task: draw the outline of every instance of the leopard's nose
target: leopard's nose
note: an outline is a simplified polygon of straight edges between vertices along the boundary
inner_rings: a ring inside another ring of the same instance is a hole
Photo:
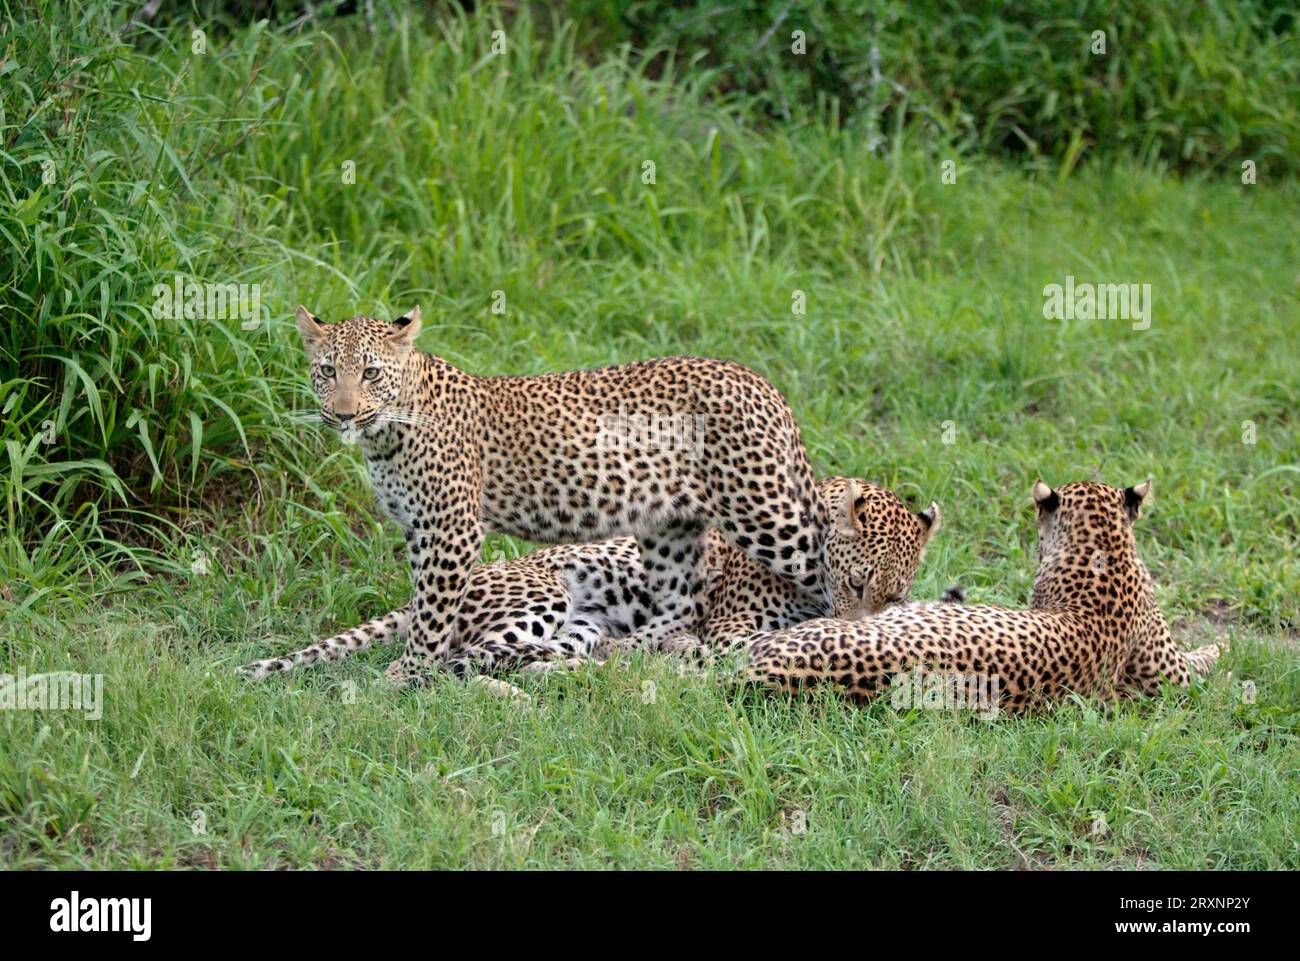
[[[346,422],[351,420],[356,416],[356,412],[345,413],[336,411],[335,416],[342,422]]]

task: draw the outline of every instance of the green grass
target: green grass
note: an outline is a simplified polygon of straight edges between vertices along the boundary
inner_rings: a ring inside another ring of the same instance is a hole
[[[1297,400],[1300,184],[1267,179],[1245,187],[1233,173],[1180,177],[1118,158],[1065,172],[1006,166],[907,135],[877,158],[857,134],[810,123],[757,132],[750,102],[706,100],[692,75],[649,78],[621,51],[577,59],[569,34],[512,23],[507,59],[487,57],[491,22],[281,37],[269,31],[214,32],[207,56],[190,56],[187,29],[154,40],[150,58],[119,50],[81,102],[84,136],[49,139],[94,187],[0,221],[21,243],[7,248],[2,389],[22,396],[4,422],[7,524],[0,538],[0,664],[105,675],[104,717],[0,710],[0,865],[19,867],[269,866],[971,867],[1070,866],[1293,868],[1300,864],[1300,726]],[[327,318],[404,309],[418,299],[427,319],[419,344],[476,373],[531,373],[685,352],[737,359],[766,373],[791,399],[818,472],[861,474],[946,513],[914,594],[930,598],[957,581],[974,601],[1024,604],[1033,574],[1032,479],[1156,483],[1137,535],[1163,607],[1187,647],[1221,633],[1234,642],[1218,673],[1190,694],[1114,708],[1072,703],[1051,717],[993,722],[741,693],[674,673],[655,659],[528,683],[536,700],[527,711],[449,681],[401,695],[375,685],[389,652],[255,686],[235,678],[233,667],[387,610],[408,596],[397,534],[377,521],[356,455],[285,415],[310,403],[290,312],[299,300]],[[205,281],[260,281],[273,322],[249,333],[230,321],[153,321],[150,287],[178,271]],[[1151,283],[1154,322],[1044,320],[1042,288],[1070,274],[1082,281]],[[6,160],[6,189],[20,200],[40,185]],[[45,417],[62,418],[54,446],[32,442]],[[5,128],[6,150],[15,157],[30,135]],[[88,109],[120,102],[116,129]],[[940,162],[958,160],[958,184],[941,184]],[[806,315],[790,313],[794,290],[807,293]],[[356,160],[357,183],[340,182],[343,161]],[[92,357],[83,379],[62,359]],[[656,162],[656,185],[641,183],[643,161]],[[190,570],[196,550],[208,557],[210,574]]]
[[[987,152],[1065,164],[1125,151],[1188,169],[1239,170],[1244,159],[1278,174],[1291,169],[1300,143],[1300,104],[1291,93],[1300,82],[1300,57],[1293,6],[1273,0],[1142,0],[1044,0],[1011,4],[995,0],[742,0],[635,0],[568,0],[595,49],[616,39],[649,46],[661,41],[674,45],[682,58],[709,65],[720,89],[749,93],[769,116],[787,121],[818,113],[840,123],[876,131],[901,124],[931,128]]]

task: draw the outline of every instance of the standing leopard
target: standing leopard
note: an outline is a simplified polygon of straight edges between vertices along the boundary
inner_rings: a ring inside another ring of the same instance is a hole
[[[649,645],[698,623],[696,574],[706,526],[713,526],[727,542],[807,594],[821,614],[831,612],[833,600],[822,557],[827,527],[797,424],[782,394],[758,374],[733,362],[677,356],[599,369],[526,377],[476,377],[412,346],[420,327],[419,307],[392,322],[361,316],[329,325],[300,306],[296,313],[324,423],[361,448],[380,507],[404,530],[414,582],[403,653],[385,672],[396,685],[418,681],[446,655],[486,530],[546,543],[566,544],[619,535],[634,536],[651,605],[642,634]],[[399,618],[395,611],[380,628],[395,631]]]
[[[817,619],[756,638],[748,649],[747,679],[757,684],[785,690],[826,682],[855,700],[866,700],[912,673],[997,679],[998,706],[1016,713],[1039,709],[1073,692],[1107,698],[1119,693],[1158,694],[1164,682],[1187,687],[1191,669],[1207,672],[1220,654],[1216,644],[1185,653],[1175,645],[1155,599],[1149,572],[1136,553],[1132,524],[1150,490],[1150,481],[1122,490],[1095,483],[1071,483],[1054,490],[1038,480],[1032,489],[1038,518],[1038,567],[1029,610],[936,603],[894,607],[864,621]]]
[[[625,537],[594,543],[543,548],[511,560],[476,565],[456,619],[451,646],[441,666],[457,676],[471,678],[517,670],[542,670],[591,658],[602,640],[631,637],[649,620],[653,607],[635,538]],[[837,618],[872,613],[907,596],[926,545],[942,518],[936,503],[914,514],[893,491],[857,479],[834,477],[819,481],[816,495],[832,520],[825,551]],[[698,634],[704,645],[723,651],[756,632],[781,629],[819,613],[803,593],[727,543],[715,530],[708,530],[697,577],[697,601],[705,612]],[[323,661],[336,661],[376,643],[389,643],[405,635],[410,623],[410,605],[290,654],[248,664],[239,670],[253,680]]]

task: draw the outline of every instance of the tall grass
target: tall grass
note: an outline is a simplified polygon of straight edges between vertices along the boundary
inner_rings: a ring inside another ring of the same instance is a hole
[[[376,38],[345,21],[335,37],[274,32],[264,24],[232,33],[213,29],[200,54],[187,28],[122,41],[123,10],[89,3],[71,21],[57,5],[8,10],[7,32],[22,58],[6,59],[2,220],[5,324],[0,336],[6,469],[2,475],[10,554],[24,555],[34,533],[56,524],[85,538],[168,527],[176,513],[268,458],[278,470],[298,464],[300,439],[283,416],[295,404],[298,352],[280,323],[243,331],[237,318],[158,316],[154,286],[182,282],[260,284],[270,317],[280,320],[302,298],[329,316],[421,297],[451,319],[484,304],[495,286],[509,288],[516,309],[566,309],[537,296],[572,272],[713,257],[737,235],[745,236],[745,265],[774,251],[834,246],[878,272],[909,230],[908,191],[884,165],[851,171],[852,140],[835,147],[763,144],[728,114],[705,109],[697,79],[648,78],[623,50],[588,71],[576,56],[567,26],[543,43],[526,15],[512,25],[507,55],[490,55],[492,19],[445,18],[428,35],[408,21]],[[811,189],[791,194],[783,172],[792,166],[819,171]],[[639,180],[643,159],[657,161],[660,190],[647,192]],[[846,205],[877,226],[864,232],[836,215]],[[614,310],[597,327],[613,331],[629,318]]]
[[[715,67],[720,88],[751,93],[772,117],[801,123],[818,116],[885,133],[895,125],[921,126],[972,149],[1072,165],[1084,158],[1133,155],[1184,169],[1238,167],[1245,159],[1276,175],[1290,170],[1300,145],[1300,54],[1294,5],[1274,0],[1144,0],[1040,0],[1029,4],[994,0],[834,0],[804,3],[775,0],[610,3],[605,0],[571,0],[569,7],[586,26],[594,46],[616,37],[646,46],[672,41],[680,57]]]
[[[60,531],[56,542],[77,550],[94,541],[129,564],[138,554],[128,540],[106,537],[114,529],[167,527],[170,512],[232,470],[246,469],[254,446],[281,422],[283,359],[262,349],[265,335],[249,337],[235,323],[156,315],[154,287],[176,278],[257,283],[291,255],[270,239],[273,208],[225,166],[231,148],[271,118],[275,95],[215,97],[191,87],[194,72],[221,77],[224,88],[239,89],[256,70],[258,50],[272,46],[254,29],[237,44],[206,60],[174,55],[160,39],[154,57],[121,39],[122,9],[98,3],[72,6],[19,4],[6,10],[6,85],[0,136],[5,144],[0,183],[6,202],[0,210],[3,325],[0,329],[0,399],[7,464],[1,476],[10,556],[22,554],[33,532]],[[293,44],[277,38],[274,48],[288,52]]]
[[[292,489],[329,503],[344,475],[322,475],[326,445],[286,415],[308,404],[290,312],[300,300],[328,318],[422,304],[430,322],[421,344],[485,374],[542,371],[685,351],[733,357],[761,368],[792,397],[819,468],[867,473],[925,499],[945,493],[978,507],[979,517],[1015,516],[1026,471],[1088,444],[1147,472],[1153,451],[1184,450],[1161,491],[1194,497],[1196,516],[1169,533],[1169,544],[1200,559],[1192,590],[1200,599],[1222,592],[1271,626],[1294,620],[1294,564],[1271,559],[1294,527],[1294,508],[1270,509],[1291,491],[1296,438],[1287,434],[1296,392],[1285,350],[1271,351],[1295,302],[1286,274],[1296,243],[1284,225],[1294,188],[1267,182],[1252,192],[1232,173],[1175,180],[1122,161],[1024,176],[903,129],[881,153],[868,129],[815,122],[761,130],[759,101],[716,96],[720,78],[679,51],[589,50],[579,24],[486,12],[403,19],[372,31],[360,16],[305,28],[207,26],[201,53],[189,22],[121,34],[130,11],[95,3],[8,7],[0,185],[4,192],[0,347],[6,524],[0,558],[9,570],[40,573],[38,593],[85,595],[78,573],[90,569],[104,588],[157,571],[184,571],[214,516],[239,504],[263,512]],[[1041,330],[1041,286],[1089,270],[1111,280],[1155,280],[1167,319],[1145,337],[1121,337],[1102,323]],[[183,280],[259,284],[268,317],[253,331],[231,318],[156,317],[153,288]],[[948,420],[999,444],[964,462],[924,447]],[[1250,553],[1229,593],[1213,570],[1223,523]],[[1207,341],[1209,323],[1230,315],[1236,336]],[[1237,248],[1245,237],[1266,237],[1246,267]],[[940,180],[942,160],[961,159],[957,185]],[[1239,443],[1243,420],[1261,425],[1258,445]],[[808,299],[807,315],[791,313],[796,290]],[[347,534],[336,514],[322,529]]]

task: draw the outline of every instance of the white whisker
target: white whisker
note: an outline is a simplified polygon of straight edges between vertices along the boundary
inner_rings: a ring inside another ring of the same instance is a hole
[[[415,426],[432,426],[438,422],[435,418],[410,410],[390,410],[378,415],[375,420],[376,423],[397,423]]]

